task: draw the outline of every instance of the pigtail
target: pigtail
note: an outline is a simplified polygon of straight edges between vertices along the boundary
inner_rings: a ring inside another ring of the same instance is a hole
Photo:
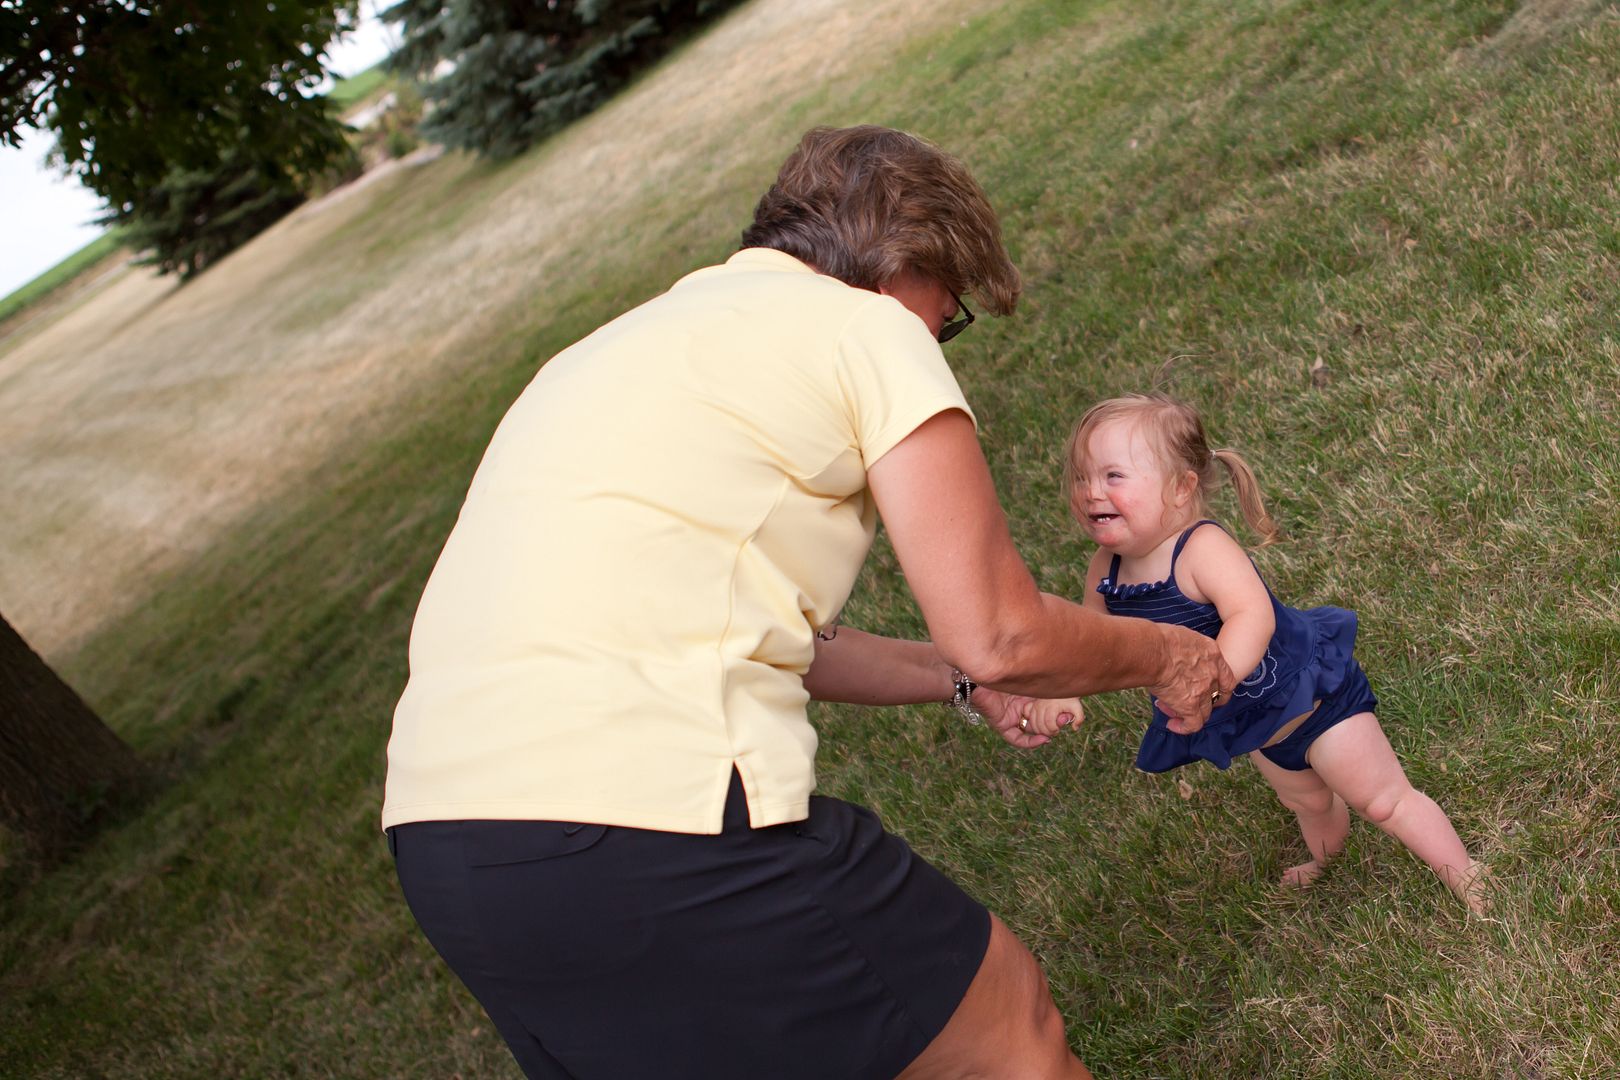
[[[1260,548],[1278,541],[1280,530],[1267,511],[1256,476],[1241,454],[1232,449],[1219,449],[1212,452],[1212,457],[1226,468],[1245,520],[1261,537]]]

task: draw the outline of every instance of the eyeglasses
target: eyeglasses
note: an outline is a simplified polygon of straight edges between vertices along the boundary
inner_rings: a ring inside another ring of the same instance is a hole
[[[966,306],[960,297],[953,293],[953,298],[956,302],[959,310],[959,317],[943,325],[937,335],[937,341],[942,344],[948,342],[958,335],[976,320],[974,315]]]

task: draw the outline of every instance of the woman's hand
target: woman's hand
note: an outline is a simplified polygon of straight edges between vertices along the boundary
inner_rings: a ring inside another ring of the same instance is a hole
[[[972,704],[985,718],[987,723],[1010,744],[1023,749],[1031,749],[1045,744],[1065,725],[1058,721],[1067,714],[1069,726],[1077,724],[1083,715],[1078,699],[1037,699],[1021,695],[1007,694],[980,685],[972,694]],[[1038,710],[1044,718],[1043,723],[1044,730],[1038,729],[1034,716]]]
[[[1161,681],[1149,688],[1157,699],[1158,707],[1168,716],[1168,729],[1177,734],[1191,734],[1202,728],[1213,706],[1228,700],[1236,680],[1213,639],[1178,626],[1155,624],[1164,632],[1165,657],[1161,669]]]

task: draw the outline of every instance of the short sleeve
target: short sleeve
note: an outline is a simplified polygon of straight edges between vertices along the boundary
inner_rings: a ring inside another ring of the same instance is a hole
[[[864,466],[868,468],[929,418],[951,409],[961,409],[978,425],[938,344],[929,334],[922,320],[891,298],[879,295],[861,306],[848,323],[838,341],[838,380]]]

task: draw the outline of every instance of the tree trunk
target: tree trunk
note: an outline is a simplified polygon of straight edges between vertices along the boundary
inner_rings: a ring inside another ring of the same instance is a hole
[[[59,854],[90,832],[106,810],[135,790],[141,769],[135,754],[0,616],[0,820],[46,856]]]

